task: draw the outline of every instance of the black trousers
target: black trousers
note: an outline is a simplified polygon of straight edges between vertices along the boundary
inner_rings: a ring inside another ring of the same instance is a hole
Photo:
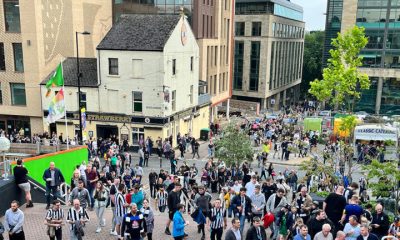
[[[217,229],[211,229],[211,240],[220,240],[222,239],[223,229],[224,228],[219,228]]]
[[[50,237],[50,240],[62,240],[62,228],[59,228],[55,230],[55,237]]]
[[[25,238],[24,231],[20,231],[22,232],[11,234],[13,235],[9,235],[9,239],[12,240],[25,240]]]

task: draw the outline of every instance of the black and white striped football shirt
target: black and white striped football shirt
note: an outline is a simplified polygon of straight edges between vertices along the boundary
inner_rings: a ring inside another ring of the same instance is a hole
[[[224,218],[226,218],[226,209],[222,207],[218,209],[214,207],[213,207],[210,212],[210,221],[211,219],[210,228],[212,229],[216,229],[223,228],[224,224]]]
[[[119,192],[117,192],[115,196],[115,213],[117,217],[123,217],[127,212],[125,206],[126,202],[125,198],[123,194]]]
[[[158,203],[158,207],[162,206],[166,206],[167,205],[168,193],[166,191],[160,192],[162,191],[158,191],[156,195],[156,199],[158,200],[157,203]]]
[[[46,215],[46,220],[62,220],[64,217],[64,213],[63,209],[60,208],[59,210],[54,210],[50,208],[47,212]]]
[[[68,210],[67,220],[70,221],[74,221],[74,222],[78,220],[85,219],[90,220],[90,219],[85,209],[81,207],[77,210],[73,207]],[[70,227],[72,230],[73,225],[71,225]]]

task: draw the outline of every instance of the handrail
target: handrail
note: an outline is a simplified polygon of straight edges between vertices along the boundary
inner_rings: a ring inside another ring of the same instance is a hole
[[[196,207],[186,195],[182,192],[181,197],[181,202],[184,201],[184,202],[186,213],[188,213],[189,206],[191,206],[191,209],[193,212]]]
[[[35,189],[38,189],[44,192],[46,192],[46,190],[42,187],[30,180],[28,180],[29,183],[33,185]],[[61,203],[65,204],[66,206],[68,201],[66,201],[59,199]],[[54,197],[54,195],[50,193],[50,196]],[[66,186],[66,185],[67,184],[63,185]]]

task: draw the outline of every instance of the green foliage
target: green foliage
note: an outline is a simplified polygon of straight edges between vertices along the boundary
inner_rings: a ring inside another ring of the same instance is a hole
[[[310,81],[321,78],[322,76],[322,54],[324,42],[324,31],[315,31],[305,35],[304,44],[303,67],[302,79],[301,86],[301,93],[305,92],[309,89],[310,85]]]
[[[324,182],[323,184],[329,188],[329,189],[333,189],[333,185],[338,183],[338,179],[336,175],[335,174],[334,175],[335,171],[333,160],[334,159],[328,158],[325,165],[316,158],[311,158],[310,160],[302,162],[299,169],[306,172],[306,177],[311,175],[318,176],[323,176]]]
[[[235,164],[239,164],[244,161],[249,159],[251,162],[254,154],[254,151],[251,145],[251,141],[245,131],[243,131],[234,123],[230,123],[223,129],[222,133],[222,137],[215,141],[216,151],[215,156],[219,159],[225,162],[227,166],[231,166]]]
[[[327,191],[320,191],[316,192],[316,195],[320,197],[326,198],[326,197],[331,193]]]
[[[400,180],[400,170],[397,161],[393,161],[381,163],[375,159],[374,159],[370,165],[363,166],[363,170],[367,171],[367,179],[369,183],[369,188],[371,188],[374,196],[379,197],[389,197],[393,191],[398,191],[398,183]],[[398,194],[395,194],[397,199],[396,200],[396,210],[397,208],[397,203],[399,200]]]
[[[328,61],[328,67],[323,70],[323,79],[319,80],[317,79],[310,83],[309,93],[316,97],[320,101],[329,101],[336,106],[340,106],[344,103],[352,101],[354,105],[354,99],[360,99],[360,90],[369,89],[370,83],[368,76],[359,72],[357,68],[362,65],[362,59],[359,55],[360,50],[364,48],[368,42],[368,38],[365,36],[365,29],[355,26],[344,34],[338,34],[338,37],[332,40],[332,45],[334,48],[330,50],[331,57]],[[348,110],[352,111],[352,106],[349,103]]]
[[[342,122],[339,128],[340,131],[342,131],[350,133],[350,135],[352,134],[357,124],[357,118],[353,115],[349,115],[343,118],[342,117]]]

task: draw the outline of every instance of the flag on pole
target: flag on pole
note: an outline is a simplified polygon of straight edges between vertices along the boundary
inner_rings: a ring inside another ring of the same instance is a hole
[[[65,112],[64,92],[63,87],[53,98],[49,105],[47,120],[48,124],[56,122],[55,121],[64,117],[66,113]]]
[[[57,67],[57,68],[53,75],[46,84],[47,91],[46,96],[47,97],[50,95],[51,91],[51,87],[62,86],[64,85],[64,82],[62,65],[61,62]]]

